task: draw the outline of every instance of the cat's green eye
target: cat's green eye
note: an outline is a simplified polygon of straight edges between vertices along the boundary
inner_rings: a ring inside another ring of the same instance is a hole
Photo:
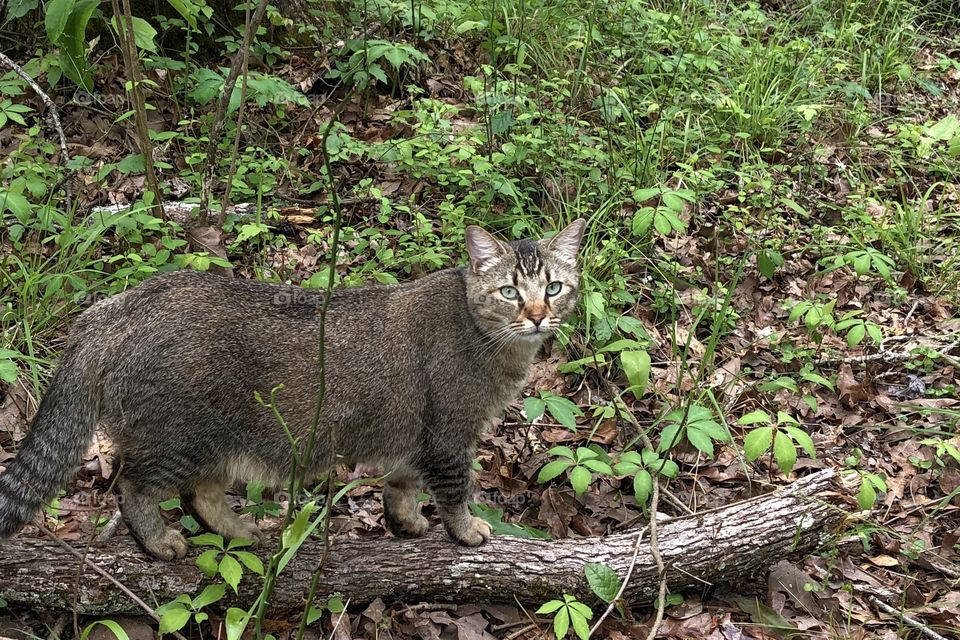
[[[562,283],[558,281],[554,281],[549,283],[546,287],[546,294],[551,296],[556,295],[561,291],[562,287]]]
[[[518,292],[516,288],[512,286],[507,285],[502,287],[499,289],[500,293],[505,299],[510,300],[514,300],[518,298]]]

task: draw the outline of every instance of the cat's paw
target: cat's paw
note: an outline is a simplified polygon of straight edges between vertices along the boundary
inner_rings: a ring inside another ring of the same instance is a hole
[[[448,530],[451,536],[461,545],[473,547],[479,546],[489,541],[492,533],[492,529],[488,523],[480,518],[476,517],[471,517],[463,528],[457,531]]]
[[[168,529],[164,529],[163,533],[159,536],[150,540],[144,541],[144,547],[153,555],[161,560],[168,561],[185,557],[188,551],[189,546],[185,538],[179,532]]]
[[[429,529],[429,523],[426,517],[420,514],[415,512],[402,519],[393,516],[389,509],[385,514],[385,521],[386,527],[395,537],[419,537],[424,535]]]

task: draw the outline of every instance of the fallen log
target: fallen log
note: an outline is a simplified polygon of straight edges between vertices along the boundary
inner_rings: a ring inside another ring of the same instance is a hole
[[[588,602],[594,601],[582,571],[586,563],[605,563],[622,577],[631,563],[639,530],[595,538],[573,538],[548,542],[500,536],[478,549],[457,547],[441,531],[435,530],[423,539],[334,539],[320,584],[317,602],[336,592],[358,605],[379,598],[390,601],[514,602],[537,605],[564,592]],[[736,587],[762,574],[765,568],[788,556],[806,555],[828,541],[846,514],[834,471],[825,469],[765,495],[690,516],[658,521],[659,541],[670,591],[701,590],[708,585],[732,584]],[[116,586],[53,540],[19,537],[0,546],[0,596],[11,604],[71,609],[75,600],[78,612],[101,615],[140,611]],[[166,564],[146,556],[128,536],[91,545],[86,557],[148,603],[162,604],[181,594],[197,594],[208,581],[190,559]],[[312,575],[324,553],[322,541],[307,541],[277,581],[270,609],[276,613],[300,611]],[[647,604],[655,595],[660,580],[649,547],[649,536],[644,536],[625,597],[630,603]],[[246,574],[238,594],[227,600],[236,606],[248,607],[262,587],[259,577]],[[275,540],[267,542],[259,553],[265,561]]]

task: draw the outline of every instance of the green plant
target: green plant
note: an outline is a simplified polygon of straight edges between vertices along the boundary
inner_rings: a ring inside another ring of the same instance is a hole
[[[184,594],[179,596],[174,600],[157,608],[156,613],[160,617],[159,634],[166,634],[173,633],[182,629],[189,622],[192,616],[195,623],[199,624],[209,619],[209,614],[203,609],[221,600],[225,596],[226,584],[220,583],[207,585],[196,597],[192,598]]]
[[[747,460],[753,462],[772,448],[773,455],[783,474],[789,474],[796,463],[798,445],[812,458],[816,457],[815,447],[810,436],[800,428],[800,423],[786,412],[778,410],[775,423],[770,414],[762,410],[756,410],[741,417],[737,423],[741,425],[764,423],[768,425],[752,429],[744,439],[744,453]]]
[[[530,396],[524,399],[524,411],[528,422],[533,422],[547,411],[559,423],[567,428],[575,431],[577,427],[576,418],[584,415],[582,410],[574,403],[567,398],[545,391],[540,391],[539,396]]]
[[[633,476],[634,497],[639,504],[646,506],[649,500],[653,487],[654,475],[662,475],[668,478],[675,478],[679,472],[679,467],[673,460],[661,458],[655,451],[644,449],[640,451],[627,451],[622,454],[614,467],[615,474],[621,476]]]
[[[691,403],[688,407],[671,411],[663,417],[663,422],[667,424],[662,428],[657,452],[661,454],[669,451],[680,442],[683,436],[691,445],[711,458],[715,457],[714,442],[724,443],[732,441],[727,429],[715,420],[713,412],[700,404]]]
[[[587,640],[589,633],[588,621],[593,617],[593,613],[588,606],[580,602],[573,596],[564,593],[562,600],[558,599],[548,601],[535,612],[539,615],[546,615],[553,614],[553,627],[555,636],[559,640],[565,637],[572,626],[576,636],[582,640]]]
[[[547,454],[558,458],[544,465],[537,477],[537,483],[545,483],[568,471],[570,483],[578,497],[582,496],[594,479],[594,473],[613,475],[613,470],[606,460],[606,454],[594,447],[580,447],[574,450],[564,446],[557,446],[550,449]]]
[[[252,552],[240,550],[251,545],[255,541],[239,538],[235,538],[225,544],[223,537],[218,534],[204,533],[189,539],[196,545],[214,547],[202,552],[196,559],[196,564],[207,577],[220,576],[236,593],[245,568],[258,575],[263,575],[264,569],[262,561]]]

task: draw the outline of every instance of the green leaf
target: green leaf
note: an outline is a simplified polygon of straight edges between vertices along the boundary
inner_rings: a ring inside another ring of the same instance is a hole
[[[103,620],[99,620],[91,623],[85,627],[80,636],[80,640],[86,640],[96,625],[101,625],[109,629],[117,640],[129,640],[129,637],[127,633],[120,624],[112,620],[107,619]]]
[[[562,459],[558,460],[555,460],[547,464],[543,467],[538,475],[537,482],[540,483],[545,483],[555,478],[565,471],[565,470],[574,463],[566,459]]]
[[[591,589],[596,596],[605,602],[609,603],[613,601],[619,591],[621,584],[621,580],[614,570],[605,564],[601,563],[588,563],[584,565],[584,573]]]
[[[877,496],[875,489],[870,483],[863,479],[861,483],[860,489],[857,495],[857,501],[861,510],[870,510],[875,503]]]
[[[67,22],[76,4],[76,0],[51,0],[45,7],[45,27],[48,39],[52,43],[57,43],[66,28]]]
[[[224,540],[221,535],[207,532],[190,538],[189,540],[197,546],[212,546],[222,550],[224,547]]]
[[[170,608],[162,613],[159,626],[159,634],[165,634],[175,632],[183,628],[189,620],[191,615],[191,611],[185,608]]]
[[[0,381],[10,384],[14,383],[18,376],[18,370],[15,362],[11,360],[0,360]]]
[[[774,429],[770,426],[755,428],[744,438],[744,452],[748,461],[754,461],[768,451],[772,443],[773,433]]]
[[[630,384],[630,390],[634,397],[638,399],[643,395],[649,382],[651,369],[651,359],[649,355],[646,351],[622,351],[620,355],[621,366]]]
[[[870,263],[870,255],[864,252],[856,257],[853,262],[853,266],[856,273],[861,276],[865,275],[869,271]]]
[[[588,488],[592,480],[592,475],[587,468],[578,465],[573,468],[570,474],[570,479],[571,485],[574,489],[577,496],[580,497]]]
[[[551,600],[540,607],[535,613],[539,615],[552,613],[558,610],[564,606],[564,602],[560,600]]]
[[[614,475],[613,470],[608,463],[601,460],[591,459],[582,461],[582,465],[594,472],[609,475]]]
[[[228,640],[241,640],[243,633],[247,626],[250,618],[246,611],[232,607],[227,610],[224,622],[226,626]]]
[[[559,610],[554,618],[554,632],[557,640],[562,640],[566,635],[569,628],[569,609],[565,606]]]
[[[853,326],[847,334],[847,343],[849,347],[853,347],[859,345],[866,335],[866,326],[861,322],[860,324]]]
[[[582,415],[580,409],[572,402],[566,398],[549,394],[544,400],[548,411],[558,423],[574,431],[576,430],[576,415]]]
[[[665,427],[662,431],[658,448],[658,452],[663,453],[669,450],[671,447],[676,445],[679,441],[678,435],[682,425],[678,422],[674,422]]]
[[[240,560],[244,566],[257,575],[264,575],[264,567],[262,562],[258,556],[250,552],[244,551],[237,551],[232,553]]]
[[[547,451],[547,454],[553,456],[560,456],[572,460],[576,460],[576,455],[569,447],[560,445],[553,447]]]
[[[692,445],[712,459],[714,456],[714,450],[713,441],[709,435],[695,426],[697,425],[690,425],[687,430],[687,438]]]
[[[812,459],[816,457],[815,447],[812,438],[800,428],[795,426],[787,426],[785,429],[789,434]]]
[[[832,391],[834,390],[834,385],[830,381],[830,380],[821,375],[814,372],[805,372],[801,374],[801,378],[806,381],[821,385]]]
[[[213,577],[217,573],[218,565],[217,559],[220,553],[220,551],[216,549],[210,549],[200,554],[196,559],[196,565],[203,573],[209,577]]]
[[[743,425],[755,424],[760,422],[771,423],[772,419],[768,413],[762,410],[755,410],[743,416],[738,420],[738,424]]]
[[[789,474],[796,462],[797,458],[797,453],[793,440],[783,431],[777,429],[773,442],[774,452],[774,456],[781,470],[785,474]]]
[[[585,617],[580,613],[571,611],[571,619],[574,630],[580,640],[588,640],[589,636],[589,626]]]
[[[201,593],[192,600],[192,608],[198,611],[209,605],[218,601],[224,597],[226,585],[222,583],[207,585]]]
[[[229,554],[225,554],[221,560],[219,566],[219,573],[227,584],[232,587],[236,594],[242,575],[242,568],[239,562]]]
[[[648,501],[653,489],[653,480],[651,475],[648,471],[640,469],[635,475],[633,484],[635,499],[640,505],[645,505]]]
[[[529,423],[533,423],[538,418],[543,415],[546,405],[542,399],[536,396],[531,396],[524,398],[524,412]]]

